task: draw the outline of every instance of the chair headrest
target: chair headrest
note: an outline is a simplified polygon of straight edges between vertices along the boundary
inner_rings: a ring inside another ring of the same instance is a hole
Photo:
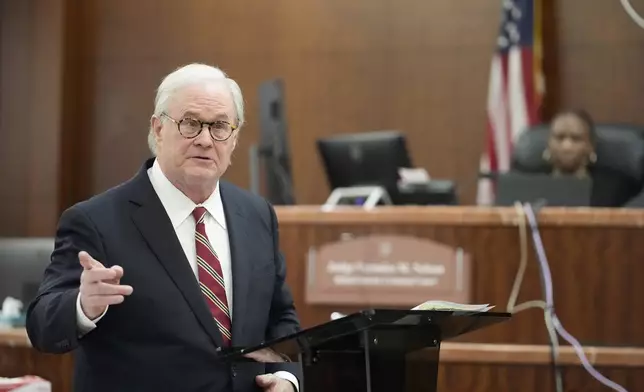
[[[594,167],[610,169],[627,177],[639,182],[644,178],[644,128],[632,125],[612,124],[597,124],[595,128],[597,137],[596,144],[597,161]],[[543,159],[543,152],[547,146],[549,125],[541,124],[525,130],[515,142],[512,157],[512,169],[523,172],[546,173],[551,169],[550,164]]]

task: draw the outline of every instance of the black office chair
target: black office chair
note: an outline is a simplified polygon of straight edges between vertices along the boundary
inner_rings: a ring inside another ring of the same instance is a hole
[[[644,208],[644,191],[629,201],[625,206],[627,208],[636,208],[640,209]]]
[[[598,168],[609,169],[640,186],[644,183],[644,128],[639,126],[615,124],[598,124],[595,126],[597,135],[596,146],[597,161],[594,165]],[[548,173],[551,169],[550,165],[543,159],[543,152],[547,146],[549,124],[542,124],[527,129],[519,137],[515,143],[511,163],[511,170],[526,173]]]

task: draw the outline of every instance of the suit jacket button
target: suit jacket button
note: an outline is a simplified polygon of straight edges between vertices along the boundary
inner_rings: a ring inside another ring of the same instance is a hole
[[[231,367],[231,374],[233,378],[237,376],[236,368],[233,364]]]

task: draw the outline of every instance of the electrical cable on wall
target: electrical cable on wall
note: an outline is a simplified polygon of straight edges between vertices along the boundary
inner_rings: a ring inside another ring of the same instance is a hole
[[[632,6],[630,2],[630,0],[621,0],[621,3],[624,8],[626,12],[636,24],[640,27],[644,29],[644,20]]]
[[[515,208],[517,213],[519,229],[520,249],[520,264],[511,291],[506,309],[510,314],[515,314],[528,309],[535,308],[542,309],[544,313],[544,319],[549,339],[549,343],[551,350],[551,366],[553,370],[555,387],[556,392],[564,392],[562,372],[558,363],[559,347],[558,337],[552,321],[552,309],[548,308],[545,301],[541,300],[532,300],[516,305],[518,297],[520,291],[527,266],[528,251],[527,238],[527,228],[526,215],[521,204],[517,202]]]
[[[543,244],[541,238],[536,218],[532,208],[529,204],[524,204],[523,209],[529,223],[532,232],[533,242],[543,279],[545,295],[545,305],[552,319],[552,323],[556,332],[573,347],[585,370],[598,381],[604,385],[618,392],[626,392],[625,388],[607,378],[597,371],[589,362],[580,343],[563,327],[555,312],[551,273]]]

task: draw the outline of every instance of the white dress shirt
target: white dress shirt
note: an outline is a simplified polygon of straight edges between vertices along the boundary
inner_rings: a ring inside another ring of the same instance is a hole
[[[207,211],[204,221],[207,236],[220,261],[231,320],[234,320],[232,274],[229,239],[223,205],[218,184],[209,198],[201,204],[197,205],[170,182],[162,171],[156,159],[154,164],[147,172],[151,183],[169,217],[183,250],[197,280],[198,274],[195,239],[196,223],[192,213],[197,206],[203,206]],[[96,328],[96,323],[104,316],[107,311],[94,320],[90,320],[82,311],[79,294],[77,301],[77,324],[82,335]],[[274,374],[289,381],[299,390],[299,384],[296,377],[292,373],[280,371]]]

